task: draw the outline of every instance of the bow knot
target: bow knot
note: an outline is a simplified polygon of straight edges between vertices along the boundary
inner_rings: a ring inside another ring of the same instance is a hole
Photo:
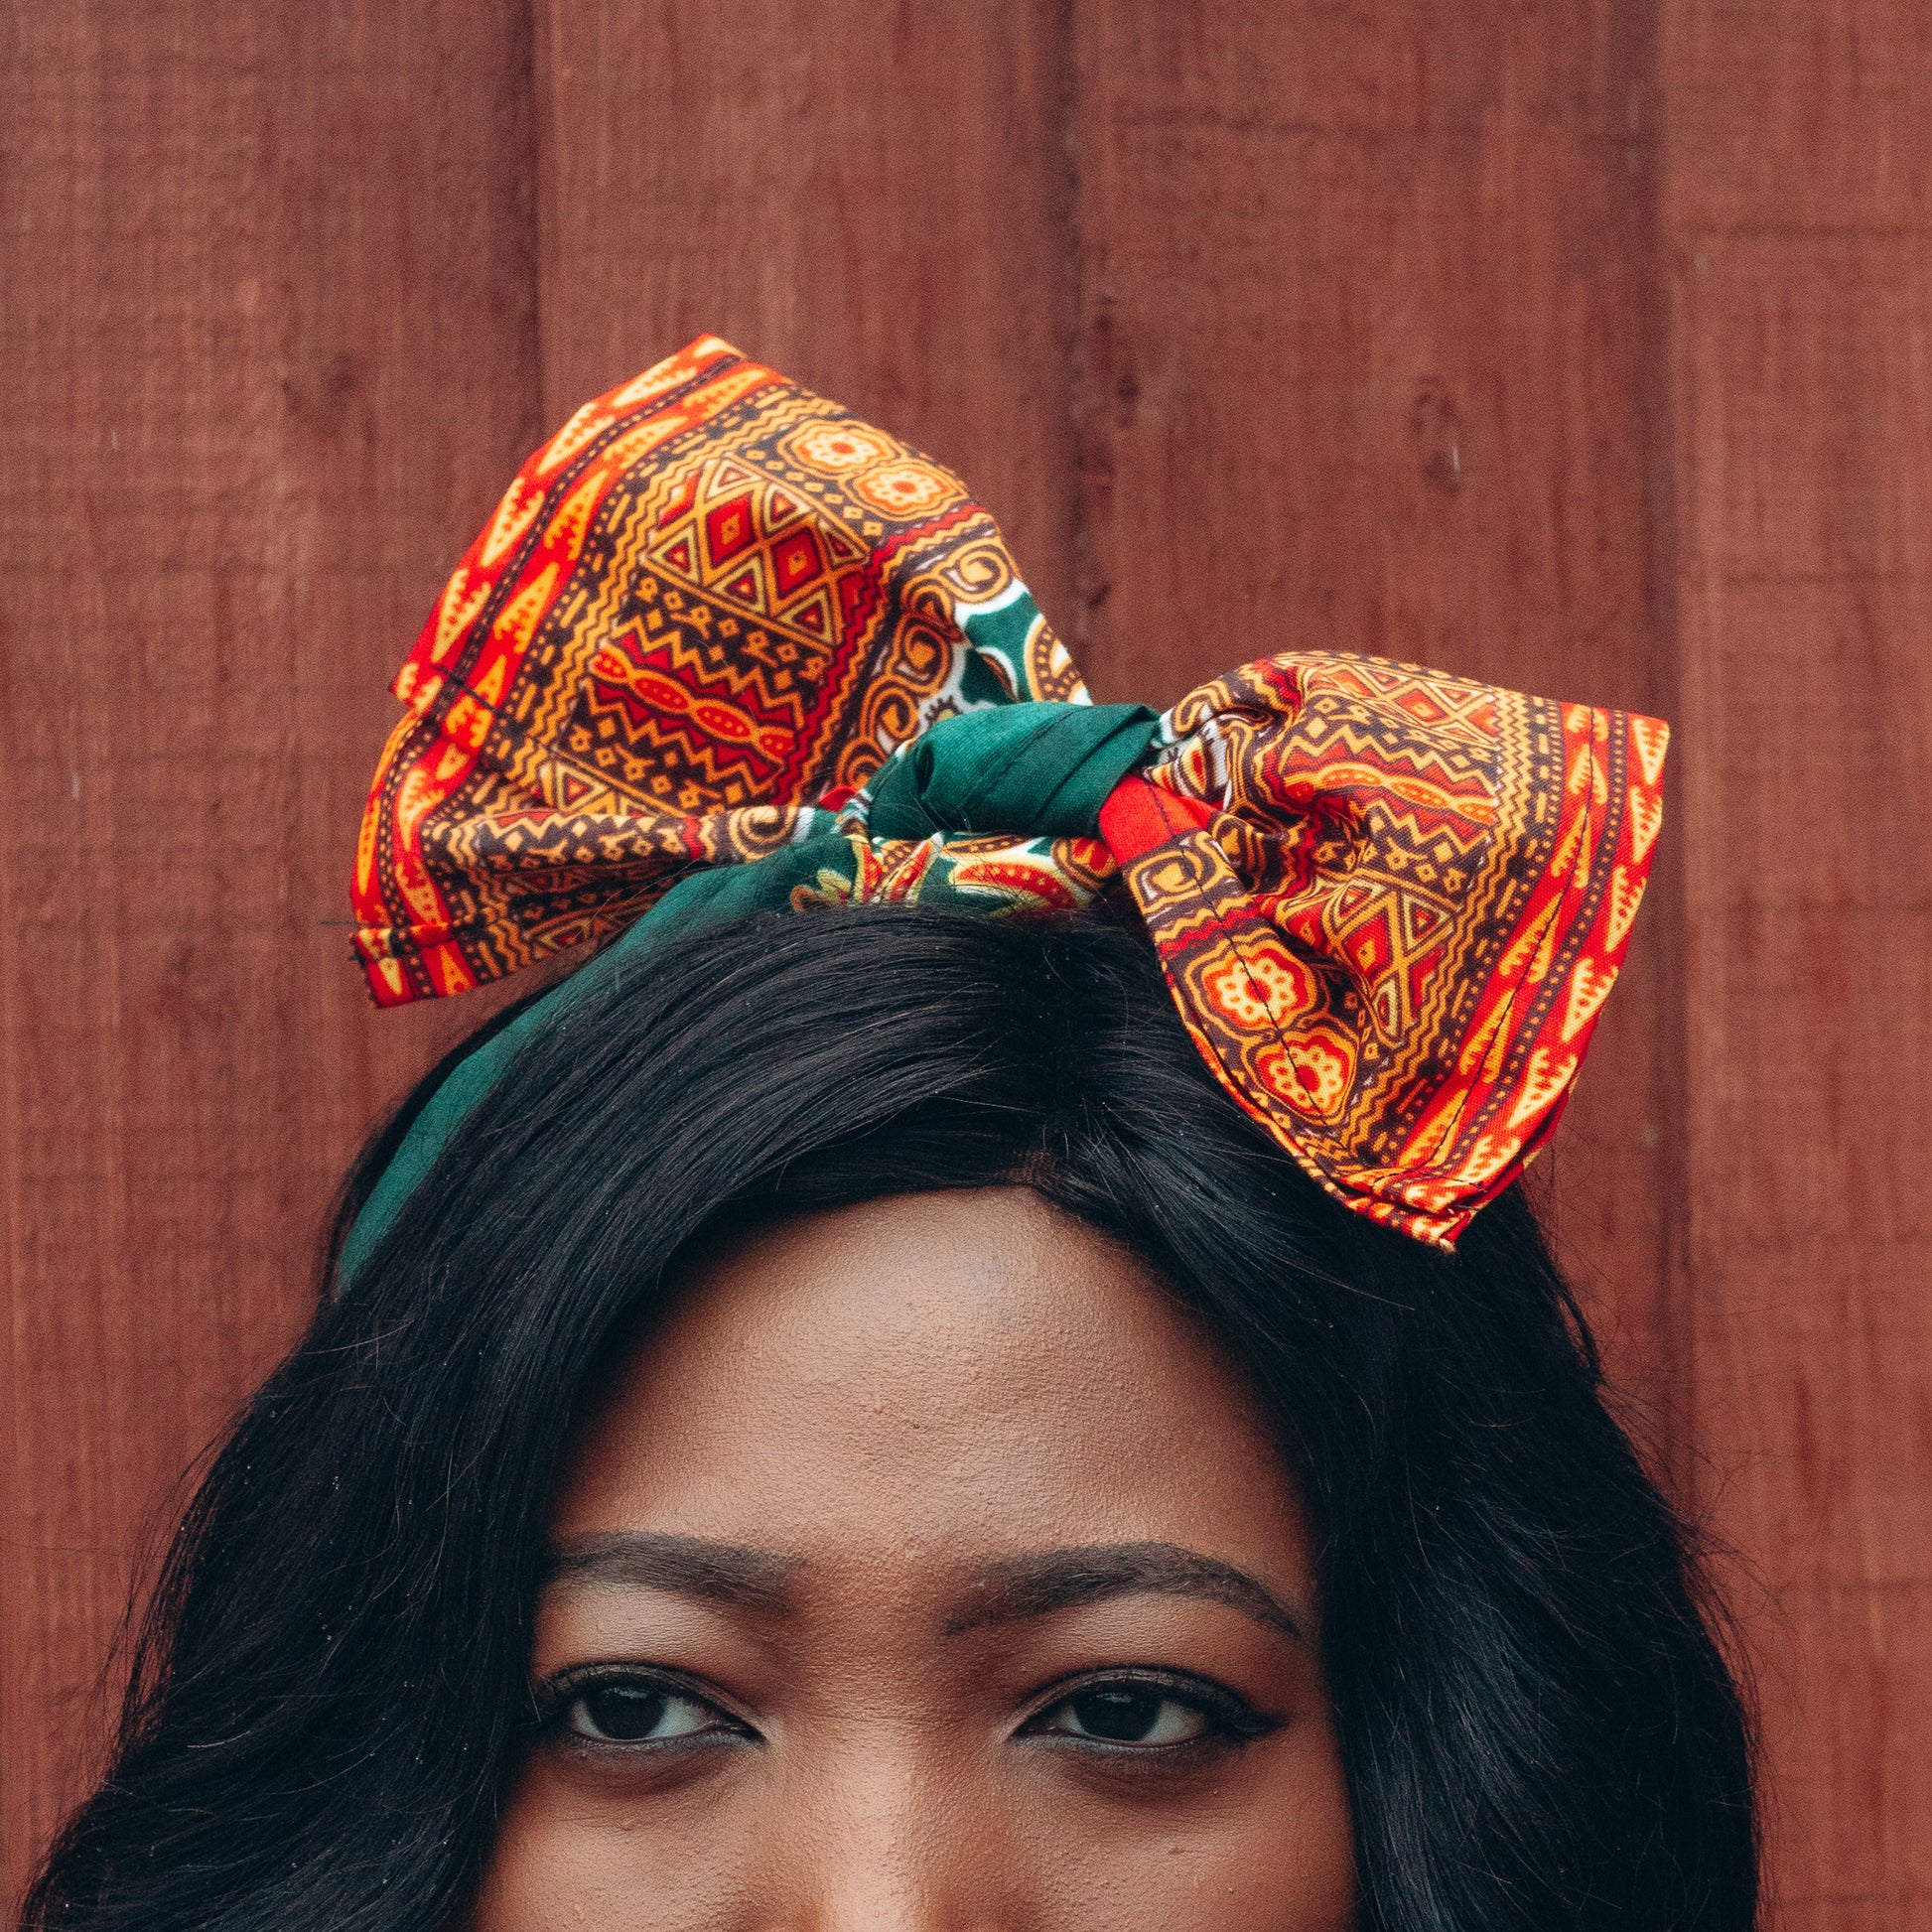
[[[1157,715],[1142,705],[1099,706],[1035,700],[947,717],[889,760],[872,782],[864,823],[871,836],[881,839],[922,838],[932,834],[1016,834],[1051,838],[1097,836],[1100,808],[1123,777],[1141,762],[1161,728]]]

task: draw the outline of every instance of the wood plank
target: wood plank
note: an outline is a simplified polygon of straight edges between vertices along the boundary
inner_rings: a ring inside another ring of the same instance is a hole
[[[1675,660],[1666,603],[1669,474],[1654,383],[1654,149],[1646,12],[1601,0],[1565,8],[1396,0],[1259,8],[1219,0],[1084,0],[1076,7],[1085,581],[1100,693],[1170,699],[1224,664],[1297,645],[1378,652],[1568,697],[1671,714]],[[1554,1209],[1567,1259],[1593,1297],[1621,1378],[1652,1406],[1669,1400],[1674,1356],[1680,1039],[1673,829],[1626,973],[1554,1155]]]
[[[344,856],[388,704],[380,689],[446,566],[545,420],[708,327],[928,447],[982,491],[1104,696],[1170,697],[1225,662],[1297,641],[1371,649],[1678,717],[1677,814],[1635,955],[1555,1159],[1566,1244],[1618,1332],[1618,1366],[1651,1401],[1691,1400],[1723,1525],[1756,1576],[1784,1924],[1815,1932],[1932,1927],[1925,1662],[1932,1649],[1923,1116],[1928,1065],[1927,886],[1932,379],[1932,47],[1914,0],[1662,0],[1653,8],[1317,0],[1262,11],[1213,0],[996,0],[962,11],[828,0],[810,13],[538,0],[533,50],[514,4],[232,10],[219,37],[178,0],[139,11],[100,1],[13,17],[0,156],[16,192],[17,270],[0,296],[15,405],[0,420],[0,511],[20,541],[0,643],[11,820],[0,846],[0,1174],[7,1202],[3,1536],[16,1577],[0,1604],[0,1795],[15,1875],[94,1742],[91,1679],[156,1499],[300,1319],[307,1243],[347,1148],[385,1097],[479,1007],[371,1017],[340,959]],[[540,360],[529,241],[535,131],[543,242]]]
[[[1695,31],[1671,37],[1686,68],[1669,207],[1674,234],[1685,700],[1691,1197],[1697,1415],[1721,1528],[1761,1594],[1750,1625],[1761,1662],[1778,1924],[1795,1932],[1878,1932],[1932,1921],[1932,1324],[1925,1096],[1932,1067],[1932,790],[1923,753],[1932,719],[1932,535],[1923,453],[1932,435],[1932,223],[1767,227],[1734,217],[1767,191],[1794,133],[1773,111],[1757,146],[1703,142],[1702,105],[1720,93]],[[1817,93],[1862,102],[1854,139],[1902,141],[1897,75],[1920,73],[1918,123],[1932,108],[1932,73],[1901,40],[1883,86],[1862,93],[1842,64],[1819,67],[1812,41],[1785,36],[1782,85],[1755,75],[1772,107]],[[1905,14],[1856,6],[1874,71]]]
[[[1663,59],[1673,140],[1672,200],[1679,216],[1725,229],[1922,229],[1932,202],[1932,143],[1925,136],[1926,103],[1932,96],[1932,35],[1919,0],[1671,0],[1662,7]]]
[[[477,1008],[376,1017],[345,960],[346,875],[362,788],[394,710],[383,689],[449,567],[537,431],[526,36],[515,0],[225,8],[218,31],[187,0],[77,3],[10,14],[9,112],[0,119],[14,252],[0,302],[10,406],[0,414],[0,514],[13,540],[0,656],[7,769],[0,987],[6,1282],[0,1756],[10,1889],[95,1753],[105,1699],[94,1687],[145,1526],[165,1527],[167,1489],[303,1318],[314,1235],[350,1150],[378,1110]]]
[[[1061,627],[1069,625],[1072,538],[1066,361],[1065,163],[1054,0],[989,0],[964,9],[823,0],[811,7],[633,5],[621,0],[537,0],[545,397],[553,420],[706,330],[900,435],[959,472],[998,516],[1040,604]]]

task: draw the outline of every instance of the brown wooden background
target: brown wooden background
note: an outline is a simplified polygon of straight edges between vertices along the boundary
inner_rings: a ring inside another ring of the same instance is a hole
[[[344,958],[346,869],[361,788],[392,711],[383,687],[452,563],[523,454],[576,404],[708,328],[928,448],[988,499],[1102,697],[1172,698],[1205,672],[1293,640],[1382,652],[1669,716],[1678,728],[1671,832],[1631,967],[1554,1164],[1562,1231],[1676,1479],[1726,1537],[1766,1711],[1780,1923],[1809,1932],[1932,1929],[1932,1311],[1925,1108],[1932,1039],[1932,43],[1923,0],[7,0],[0,270],[0,1181],[5,1200],[0,1764],[8,1870],[17,1878],[99,1743],[101,1657],[168,1486],[301,1322],[322,1204],[362,1128],[475,1009],[374,1015]]]

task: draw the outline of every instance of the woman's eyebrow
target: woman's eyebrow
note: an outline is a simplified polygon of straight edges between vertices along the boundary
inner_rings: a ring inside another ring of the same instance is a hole
[[[1123,1594],[1146,1593],[1198,1598],[1229,1605],[1276,1632],[1301,1641],[1307,1637],[1303,1622],[1278,1595],[1255,1578],[1228,1564],[1169,1542],[1070,1547],[1005,1559],[974,1572],[944,1629],[949,1636],[986,1625],[1039,1616]]]
[[[691,1536],[658,1532],[621,1531],[570,1539],[552,1550],[541,1582],[544,1588],[624,1587],[656,1589],[759,1610],[781,1610],[787,1606],[792,1562],[775,1552]]]

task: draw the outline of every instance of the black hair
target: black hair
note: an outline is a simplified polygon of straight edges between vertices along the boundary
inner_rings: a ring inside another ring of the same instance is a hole
[[[1223,1095],[1181,1031],[1145,937],[1098,914],[1032,922],[885,907],[758,918],[685,936],[526,1047],[439,1161],[346,1293],[331,1298],[234,1426],[187,1514],[144,1628],[111,1773],[66,1827],[27,1902],[25,1925],[78,1932],[398,1932],[451,1923],[476,1880],[525,1725],[527,1642],[547,1504],[568,1433],[617,1342],[650,1320],[708,1228],[889,1194],[1019,1180],[1149,1258],[1248,1374],[1277,1419],[1317,1531],[1327,1665],[1355,1817],[1364,1932],[1748,1932],[1755,1919],[1755,1858],[1747,1723],[1704,1610],[1688,1539],[1610,1415],[1589,1334],[1517,1190],[1483,1212],[1452,1259],[1367,1222],[1333,1203]]]

